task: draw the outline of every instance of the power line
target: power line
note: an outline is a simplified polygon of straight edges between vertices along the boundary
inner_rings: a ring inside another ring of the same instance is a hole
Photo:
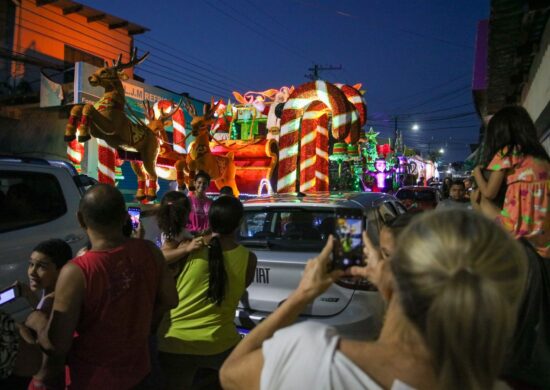
[[[281,47],[295,55],[309,62],[313,62],[313,61],[304,56],[299,52],[291,48],[285,44],[283,44],[269,36],[265,34],[260,30],[258,30],[246,23],[233,16],[222,9],[219,8],[207,0],[203,1],[212,8],[226,16],[235,21],[244,27],[250,30]]]
[[[199,87],[194,86],[190,84],[177,80],[161,74],[147,70],[142,70],[143,72],[148,73],[161,78],[183,85],[208,93],[210,95],[216,95],[216,93]]]
[[[81,30],[71,27],[56,20],[48,18],[43,15],[32,10],[21,6],[21,8],[28,12],[43,18],[51,22],[81,34],[82,32]],[[97,34],[103,35],[111,39],[123,44],[125,46],[129,43],[122,40],[117,39],[114,35],[110,35],[97,30],[83,24],[79,24],[79,28],[83,27]],[[54,12],[54,11],[44,7],[41,7],[41,9],[55,15],[56,17],[60,15]]]
[[[451,84],[455,81],[457,81],[467,77],[470,75],[470,71],[466,73],[462,74],[444,82],[421,90],[412,94],[407,95],[399,97],[395,99],[392,99],[392,102],[399,102],[404,100],[408,100],[411,96],[412,97],[426,93],[426,92],[434,90]]]
[[[19,27],[42,35],[47,37],[58,42],[67,43],[66,41],[57,37],[47,34],[42,31],[38,31],[27,26],[16,23]],[[100,58],[106,58],[104,53],[101,54],[89,49],[80,46],[70,42],[71,46],[90,54],[94,55]],[[54,32],[60,35],[68,37],[72,39],[72,41],[82,43],[94,47],[95,50],[97,47],[74,37],[70,37],[67,35],[48,28],[41,26],[41,28]],[[192,77],[199,81],[213,85],[206,80],[195,77],[187,75],[187,77]],[[181,83],[187,85],[199,90],[206,91],[204,89],[194,86],[191,84]],[[188,71],[203,75],[199,72],[191,70]],[[221,94],[218,92],[212,94],[216,95]],[[220,91],[225,91],[224,89],[220,89]],[[118,56],[117,52],[114,56]],[[203,76],[208,77],[208,74]],[[225,95],[225,92],[221,93]],[[166,66],[158,64],[161,66]]]
[[[308,68],[308,70],[312,72],[303,76],[313,81],[315,80],[319,80],[319,72],[324,71],[342,70],[342,66],[340,65],[337,67],[329,65],[330,66],[325,66],[323,67],[322,65],[314,64],[313,68]]]
[[[196,67],[207,71],[220,76],[226,79],[233,81],[238,84],[247,88],[251,88],[245,81],[240,79],[236,79],[225,74],[220,73],[206,68],[187,60],[191,64]],[[150,40],[170,49],[176,52],[181,52],[181,49],[176,49],[175,47],[167,45],[166,43],[150,37],[141,37],[136,39],[136,41],[140,41],[144,39]],[[185,53],[186,56],[192,58],[192,59],[208,66],[222,71],[223,72],[222,68]],[[148,42],[143,42],[143,43],[160,51],[159,49],[152,45],[146,43]],[[169,54],[173,57],[173,52]]]
[[[74,28],[35,12],[27,8],[21,7],[25,10],[46,20],[78,33],[81,35],[82,31]],[[85,42],[81,39],[76,38],[44,26],[40,24],[40,27],[53,32],[93,47],[97,46],[97,41],[91,37],[92,43]],[[118,39],[113,35],[108,35],[85,25],[80,26],[83,27],[95,33],[109,38],[121,43],[126,47],[128,43]],[[218,75],[227,80],[229,77],[205,68],[181,57],[177,57],[182,61],[199,68]],[[172,56],[174,55],[145,42],[143,43],[154,49],[168,54]],[[37,23],[21,17],[21,19],[30,24],[37,26]],[[113,56],[116,58],[120,52],[116,52],[112,51]],[[94,54],[102,58],[106,56],[95,53]],[[26,28],[26,26],[16,23],[19,27]],[[56,15],[53,11],[43,8],[45,10]],[[78,48],[88,52],[90,51],[82,48]],[[57,39],[51,36],[47,36],[53,39]],[[35,30],[30,31],[41,33]],[[152,40],[154,38],[148,38]],[[205,77],[211,77],[210,75]]]
[[[259,11],[277,24],[284,29],[287,29],[287,27],[280,23],[276,18],[272,16],[267,12],[259,7],[258,5],[254,3],[250,0],[245,0]]]
[[[430,103],[434,101],[443,99],[447,97],[452,96],[456,97],[458,93],[463,92],[464,92],[471,89],[470,85],[466,84],[468,85],[463,85],[460,87],[451,91],[446,92],[428,99],[417,104],[409,107],[408,106],[407,110],[410,110]],[[411,115],[405,112],[401,114],[395,114],[398,115]]]

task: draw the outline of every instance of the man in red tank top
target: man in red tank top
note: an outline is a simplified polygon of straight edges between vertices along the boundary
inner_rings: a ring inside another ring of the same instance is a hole
[[[38,336],[39,342],[48,355],[46,367],[36,375],[31,386],[43,384],[49,388],[62,387],[63,365],[67,364],[70,374],[70,389],[129,389],[139,384],[150,371],[148,339],[152,329],[165,311],[177,305],[177,294],[174,280],[168,272],[161,251],[152,243],[146,240],[126,238],[123,234],[123,227],[127,215],[122,194],[114,187],[100,184],[91,188],[81,200],[78,215],[79,222],[86,231],[92,245],[91,249],[83,255],[74,259],[62,269],[57,282],[53,308],[49,324]]]

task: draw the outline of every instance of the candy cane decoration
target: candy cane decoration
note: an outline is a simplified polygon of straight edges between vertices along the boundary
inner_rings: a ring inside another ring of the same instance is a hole
[[[296,89],[284,106],[281,121],[281,133],[279,143],[280,148],[279,159],[280,163],[277,190],[281,192],[294,192],[297,178],[297,165],[299,133],[303,112],[313,101],[320,101],[332,115],[332,134],[335,139],[342,140],[351,132],[358,135],[360,128],[358,111],[349,102],[345,95],[335,85],[321,81],[314,81],[302,85]],[[314,153],[311,147],[303,149],[307,153],[299,155],[303,162],[308,162],[300,167],[307,168]],[[328,152],[328,141],[326,147],[320,139],[319,144],[321,152]],[[328,176],[328,162],[326,169],[319,167],[319,174]],[[312,112],[319,111],[319,107],[314,106]],[[313,139],[317,142],[316,135],[309,135]],[[306,175],[309,179],[312,175]],[[311,130],[307,128],[308,134]],[[316,114],[307,114],[313,116]]]
[[[178,153],[183,154],[187,154],[186,143],[187,133],[185,127],[185,118],[183,110],[179,107],[175,114],[171,117],[173,129],[173,150]],[[168,109],[173,109],[173,102],[168,100],[160,100],[153,105],[154,113],[156,118],[159,118],[163,112],[167,114],[169,113]]]
[[[115,173],[116,153],[115,149],[109,146],[105,141],[101,139],[97,139],[98,143],[98,182],[105,183],[113,185],[115,184]]]
[[[78,171],[80,172],[80,164],[81,164],[84,153],[85,148],[83,144],[80,143],[75,139],[68,143],[67,148],[67,156],[71,162],[75,165]]]
[[[366,124],[367,114],[367,107],[362,95],[359,89],[361,88],[361,84],[357,84],[353,86],[342,84],[338,83],[334,85],[339,88],[343,92],[350,103],[353,104],[359,115],[360,123],[361,128]]]
[[[328,144],[329,142],[327,124],[328,126],[328,116],[326,112],[326,106],[321,101],[315,101],[309,105],[302,118],[301,127],[302,136],[300,150],[301,161],[300,166],[300,192],[306,192],[329,191],[328,166]]]

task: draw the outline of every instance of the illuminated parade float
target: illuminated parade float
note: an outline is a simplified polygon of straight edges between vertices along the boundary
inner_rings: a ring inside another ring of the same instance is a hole
[[[145,60],[148,54],[138,57],[135,51],[128,62],[116,61],[101,68],[78,62],[75,73],[75,99],[65,131],[69,158],[78,167],[85,165],[89,175],[96,168],[98,181],[130,187],[127,166],[135,173],[135,199],[153,201],[157,196],[159,178],[177,182],[179,188],[193,188],[193,179],[197,171],[206,171],[212,178],[211,191],[216,192],[224,186],[230,186],[235,194],[254,195],[273,193],[335,191],[391,191],[404,184],[412,176],[427,178],[429,162],[401,155],[402,141],[378,145],[376,132],[371,128],[366,132],[367,110],[360,83],[353,86],[317,80],[295,87],[284,87],[259,92],[233,93],[232,99],[213,101],[207,104],[129,79],[123,71]]]

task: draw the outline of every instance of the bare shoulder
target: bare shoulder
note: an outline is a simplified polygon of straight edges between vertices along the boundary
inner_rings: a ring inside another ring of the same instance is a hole
[[[60,272],[56,286],[56,292],[57,290],[57,286],[62,285],[67,283],[70,284],[77,284],[80,282],[84,283],[84,274],[81,268],[75,264],[69,262],[63,266]]]

